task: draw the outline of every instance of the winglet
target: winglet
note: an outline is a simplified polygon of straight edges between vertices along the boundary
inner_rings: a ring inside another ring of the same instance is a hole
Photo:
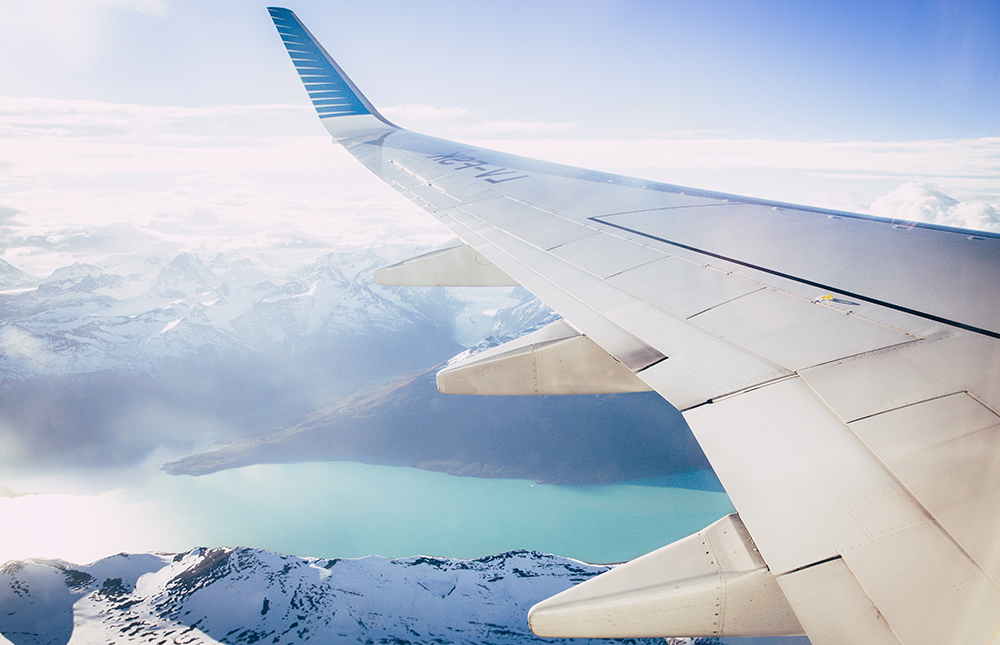
[[[268,10],[319,116],[321,121],[335,139],[343,139],[373,130],[397,127],[382,116],[361,92],[291,10],[271,6]]]

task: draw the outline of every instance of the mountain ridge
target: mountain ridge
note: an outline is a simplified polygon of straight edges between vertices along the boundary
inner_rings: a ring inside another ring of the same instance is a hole
[[[118,554],[83,567],[60,561],[14,561],[0,567],[0,634],[16,645],[64,645],[71,642],[155,643],[230,643],[351,642],[454,645],[511,645],[525,643],[585,643],[594,641],[539,639],[529,632],[525,615],[532,604],[610,568],[532,551],[512,551],[471,560],[416,556],[391,560],[375,556],[356,559],[301,558],[243,548],[197,548],[181,554]],[[662,639],[628,639],[600,643],[663,643]]]

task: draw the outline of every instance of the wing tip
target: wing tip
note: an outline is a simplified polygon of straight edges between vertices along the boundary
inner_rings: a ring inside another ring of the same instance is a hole
[[[268,11],[320,119],[335,138],[342,138],[359,129],[357,122],[344,129],[334,123],[342,117],[353,117],[347,121],[359,122],[365,131],[373,128],[366,125],[369,121],[374,128],[384,126],[399,129],[382,116],[351,80],[292,10],[281,7],[267,7]]]

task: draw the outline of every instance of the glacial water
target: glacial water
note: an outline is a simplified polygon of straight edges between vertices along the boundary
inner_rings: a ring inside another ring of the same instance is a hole
[[[554,486],[522,480],[496,480],[461,477],[403,467],[376,466],[347,462],[324,463],[250,466],[199,477],[169,476],[158,472],[98,493],[68,493],[64,485],[60,494],[0,498],[0,510],[20,528],[0,558],[44,556],[83,562],[121,551],[184,551],[197,546],[250,546],[299,556],[356,557],[372,554],[394,557],[418,554],[470,558],[515,549],[535,549],[593,562],[625,561],[697,531],[734,509],[725,493],[712,490],[713,476],[695,473],[670,480],[601,486]]]
[[[628,560],[698,530],[733,510],[727,495],[720,492],[666,486],[661,482],[626,485],[575,487],[542,485],[523,480],[493,480],[459,477],[408,468],[337,462],[290,465],[253,466],[200,477],[158,478],[149,494],[165,511],[200,529],[196,532],[206,544],[245,544],[289,554],[330,557],[353,557],[376,554],[393,557],[421,554],[468,558],[514,549],[535,549],[598,563]]]

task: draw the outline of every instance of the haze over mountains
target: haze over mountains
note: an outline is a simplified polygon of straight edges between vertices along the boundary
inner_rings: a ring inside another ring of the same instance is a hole
[[[561,397],[462,397],[439,395],[433,383],[438,366],[470,345],[491,346],[552,320],[554,314],[521,289],[465,290],[382,288],[372,283],[372,270],[388,261],[371,250],[327,254],[289,270],[265,256],[244,254],[180,255],[173,258],[111,258],[97,265],[73,264],[37,280],[8,265],[0,265],[0,439],[3,463],[121,465],[139,462],[164,445],[181,454],[203,449],[166,467],[171,474],[199,474],[257,463],[340,460],[413,466],[462,475],[524,478],[553,483],[605,483],[667,475],[708,466],[679,415],[656,394]],[[205,442],[218,442],[226,447],[204,451]]]
[[[44,280],[11,284],[0,298],[0,371],[5,459],[45,459],[119,463],[140,460],[158,445],[192,443],[210,436],[223,440],[300,420],[317,401],[344,394],[399,372],[433,365],[459,349],[445,313],[453,309],[448,293],[427,291],[384,295],[355,277],[384,262],[369,251],[348,256],[329,255],[289,272],[259,257],[215,255],[207,261],[186,253],[171,259],[118,260],[113,268],[76,264],[58,270]]]
[[[193,455],[163,466],[167,473],[198,475],[251,464],[347,459],[363,462],[410,466],[464,476],[533,479],[541,483],[598,484],[654,478],[700,468],[709,467],[691,434],[676,430],[685,427],[678,415],[655,394],[541,397],[470,397],[438,394],[435,383],[437,367],[371,387],[314,413],[301,423],[260,437],[236,442],[221,449]]]

